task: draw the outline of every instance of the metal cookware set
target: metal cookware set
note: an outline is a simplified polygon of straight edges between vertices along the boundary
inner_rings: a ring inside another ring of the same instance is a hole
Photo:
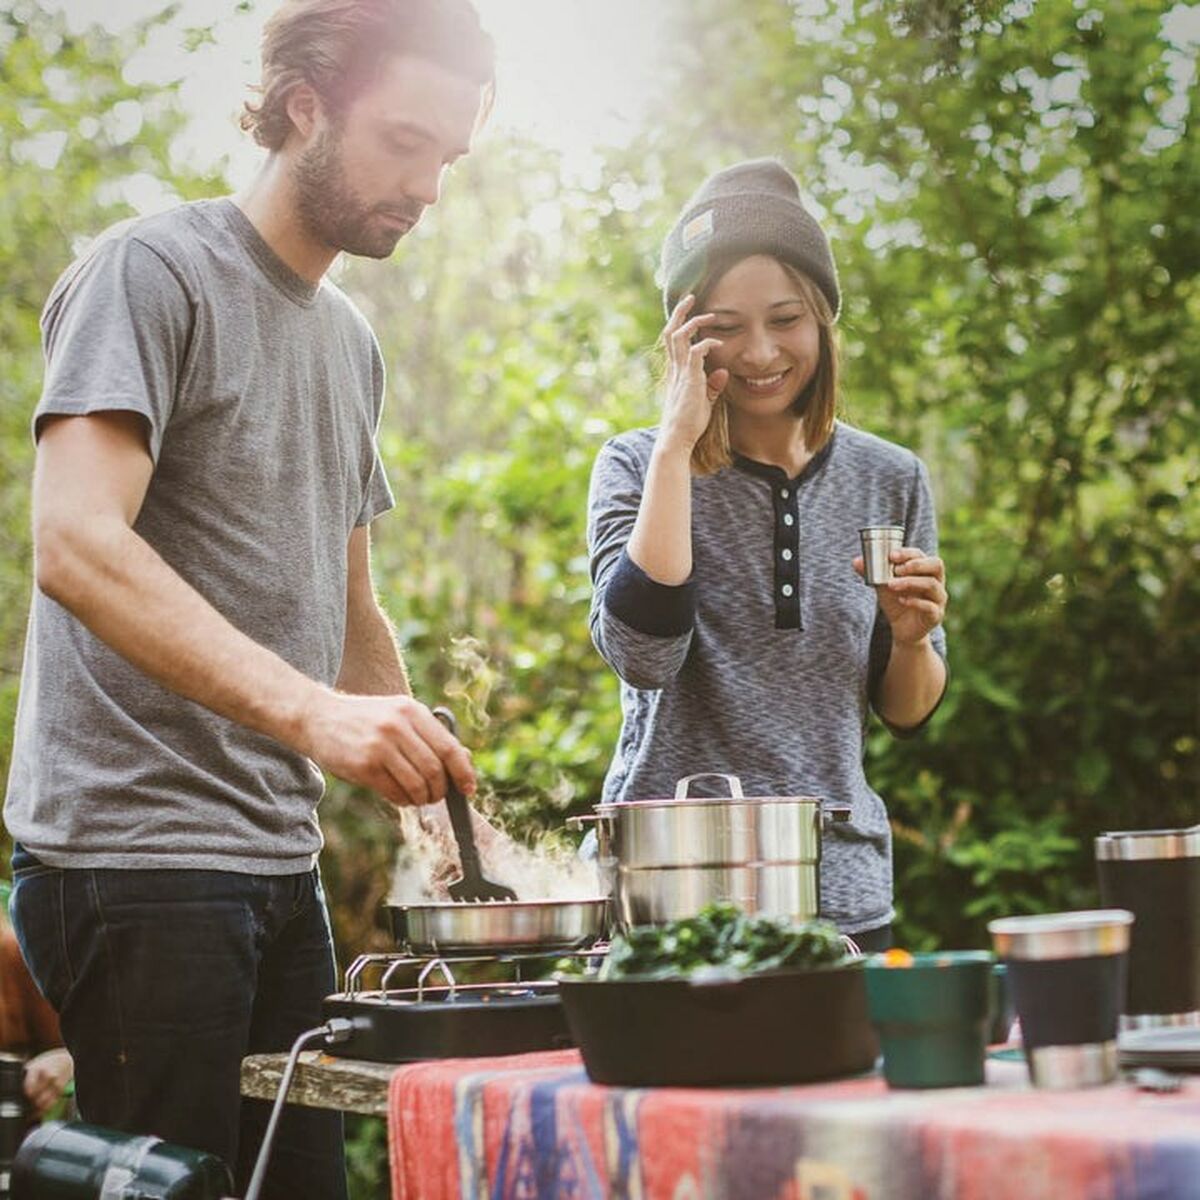
[[[705,772],[679,780],[674,797],[597,806],[592,816],[569,819],[572,825],[597,824],[600,869],[609,895],[581,900],[516,900],[510,890],[482,879],[468,816],[452,822],[463,864],[464,878],[451,885],[452,901],[388,906],[396,945],[416,954],[557,950],[586,945],[607,933],[609,921],[619,928],[660,923],[692,915],[710,901],[731,901],[746,910],[802,921],[818,916],[821,834],[827,822],[848,820],[849,806],[826,804],[817,797],[746,797],[737,776]],[[722,780],[729,790],[726,796],[701,798],[690,795],[692,785],[703,778]]]
[[[749,912],[806,920],[818,914],[821,832],[826,821],[847,819],[849,808],[824,805],[815,797],[745,797],[737,777],[718,774],[729,795],[703,798],[689,794],[700,775],[680,780],[674,797],[619,805],[598,805],[593,815],[572,823],[596,822],[599,843],[599,865],[609,894],[578,900],[527,899],[483,877],[466,800],[453,786],[447,804],[463,870],[445,902],[389,904],[387,910],[399,955],[362,955],[347,972],[345,990],[325,1000],[326,1016],[354,1017],[354,1037],[330,1052],[385,1061],[511,1053],[571,1042],[557,984],[540,980],[522,982],[521,969],[544,970],[547,955],[601,953],[610,928],[664,922],[693,914],[711,900],[733,901]],[[720,1009],[738,1005],[780,985],[760,982],[748,990],[729,985],[710,996]],[[510,976],[501,982],[460,983],[459,968],[489,965],[485,974]],[[606,1010],[596,1016],[609,1029],[616,992],[606,991]],[[364,972],[374,966],[382,972],[377,988],[364,986]],[[453,731],[453,716],[441,708],[434,713]],[[392,980],[414,976],[416,986],[393,987]],[[708,1039],[702,1017],[696,1035]],[[592,1008],[590,994],[581,1001],[585,1010]],[[870,1049],[857,1045],[859,1060]]]

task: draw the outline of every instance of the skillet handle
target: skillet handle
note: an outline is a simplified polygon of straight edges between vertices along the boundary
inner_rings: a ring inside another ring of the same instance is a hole
[[[445,801],[453,832],[458,846],[462,871],[465,878],[475,880],[481,875],[481,869],[472,826],[468,802],[448,773]],[[457,722],[452,712],[444,706],[438,706],[432,709],[432,714],[457,738]]]

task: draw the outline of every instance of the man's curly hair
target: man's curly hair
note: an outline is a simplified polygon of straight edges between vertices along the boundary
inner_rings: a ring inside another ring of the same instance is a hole
[[[265,24],[262,46],[262,79],[257,102],[246,101],[239,125],[270,151],[281,149],[293,127],[286,108],[288,94],[297,84],[308,83],[336,116],[392,57],[405,54],[424,58],[483,86],[487,106],[494,86],[494,53],[491,39],[480,27],[478,16],[469,0],[286,0]]]

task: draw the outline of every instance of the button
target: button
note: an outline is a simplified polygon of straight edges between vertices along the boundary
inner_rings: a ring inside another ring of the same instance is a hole
[[[784,584],[781,589],[782,594],[786,597],[790,597],[793,593],[793,587],[789,584]]]
[[[793,554],[791,550],[787,548],[784,548],[781,553],[784,561],[791,561]]]
[[[786,500],[790,497],[790,492],[788,488],[782,488],[780,494],[782,499]]]
[[[783,520],[784,524],[790,527],[794,524],[794,518],[791,513],[785,513],[783,516]]]

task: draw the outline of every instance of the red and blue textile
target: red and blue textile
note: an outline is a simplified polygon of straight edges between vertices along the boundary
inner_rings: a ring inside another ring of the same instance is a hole
[[[967,1200],[1200,1200],[1200,1077],[1171,1094],[1140,1093],[1128,1085],[1061,1093],[1031,1090],[1020,1063],[989,1062],[987,1087],[932,1091],[890,1091],[876,1075],[803,1087],[760,1089],[619,1089],[592,1085],[573,1050],[500,1058],[420,1063],[398,1068],[390,1086],[389,1129],[394,1200]]]

